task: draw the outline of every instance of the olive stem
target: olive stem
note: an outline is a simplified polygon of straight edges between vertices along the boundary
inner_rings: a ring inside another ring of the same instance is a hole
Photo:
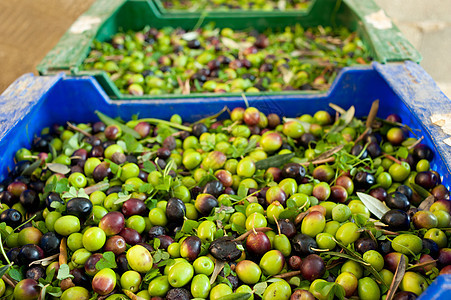
[[[163,120],[154,118],[144,118],[137,120],[128,122],[127,125],[128,126],[134,128],[133,124],[134,125],[136,126],[138,123],[143,122],[152,123],[156,125],[162,124],[178,129],[190,132],[192,132],[192,128],[179,124]]]
[[[241,95],[245,103],[247,109],[249,107],[249,103],[247,98],[245,94],[243,92]]]
[[[278,230],[278,234],[281,235],[280,227],[276,217],[275,216],[274,214],[273,216],[274,220],[276,224]]]
[[[115,291],[114,291],[110,292],[110,293],[106,295],[100,296],[96,299],[100,300],[103,300],[107,299],[107,298],[115,293]]]
[[[36,216],[37,215],[33,215],[32,217],[20,225],[18,227],[14,228],[13,232],[14,232],[19,228],[24,225],[32,221]]]
[[[422,268],[422,267],[431,265],[436,263],[439,260],[433,260],[431,261],[427,261],[422,263],[414,264],[416,265],[411,265],[411,266],[406,269],[408,270],[416,270],[418,268]]]
[[[316,164],[321,164],[329,162],[331,162],[335,161],[335,157],[330,157],[325,159],[319,160],[308,162],[300,163],[300,165],[305,166],[309,166],[311,164],[315,165]]]
[[[251,233],[255,231],[258,232],[263,232],[272,231],[272,228],[268,227],[262,227],[258,228],[254,228],[241,235],[233,240],[234,241],[242,241],[246,239]]]
[[[384,235],[399,235],[399,233],[391,231],[386,230],[384,229],[380,229]]]
[[[299,275],[301,275],[301,271],[293,271],[289,272],[273,276],[275,278],[281,278],[283,279],[293,277]]]
[[[363,133],[357,137],[357,138],[354,142],[354,144],[356,144],[364,138],[368,132],[372,129],[367,127]]]
[[[39,156],[35,155],[24,155],[23,158],[26,158],[39,159]]]
[[[226,110],[227,112],[228,108],[227,106],[224,106],[223,109],[222,109],[217,113],[211,116],[207,117],[204,118],[194,123],[202,123],[208,120],[215,119],[225,112]]]
[[[104,58],[105,60],[118,61],[122,60],[124,58],[123,55],[112,55],[108,56],[104,56]]]
[[[420,138],[411,145],[406,148],[409,150],[410,150],[414,148],[416,146],[421,143],[421,142],[424,138],[424,136],[421,136]]]
[[[122,290],[124,293],[124,294],[132,300],[146,300],[143,298],[138,296],[132,292],[128,290],[124,289]]]
[[[107,189],[108,189],[109,185],[109,183],[107,182],[101,182],[94,185],[84,188],[85,193],[88,195],[89,195],[95,192],[96,191]]]
[[[398,164],[402,164],[402,162],[396,158],[391,155],[387,154],[384,153],[383,156],[389,159]]]
[[[311,247],[309,248],[312,250],[318,252],[327,252],[331,250],[329,249],[319,249]]]
[[[78,132],[79,132],[88,137],[92,137],[92,134],[89,133],[81,129],[69,122],[67,122],[68,127]]]
[[[253,217],[252,229],[255,235],[256,233],[257,235],[257,233],[254,226],[255,226],[255,220],[256,214],[254,214]]]
[[[2,276],[2,278],[6,283],[14,288],[15,288],[15,287],[17,283],[11,278],[7,275],[6,274]]]

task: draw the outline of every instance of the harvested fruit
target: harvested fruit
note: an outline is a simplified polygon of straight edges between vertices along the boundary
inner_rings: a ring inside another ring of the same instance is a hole
[[[451,264],[449,192],[431,168],[433,157],[428,146],[408,137],[406,127],[386,120],[374,119],[370,130],[348,110],[333,123],[330,112],[324,111],[292,118],[264,114],[254,107],[232,109],[230,120],[212,116],[190,126],[175,116],[169,121],[150,119],[132,120],[125,124],[98,113],[101,123],[59,126],[46,130],[47,147],[35,142],[29,151],[21,149],[15,154],[18,162],[11,170],[9,178],[0,183],[2,206],[0,216],[1,237],[5,243],[0,243],[2,267],[6,274],[0,282],[0,294],[21,299],[35,299],[49,295],[65,299],[152,298],[181,299],[200,298],[219,299],[229,295],[238,299],[328,299],[358,296],[362,299],[380,299],[390,293],[399,298],[419,296],[440,273],[449,273]],[[48,148],[48,142],[59,141],[62,145],[56,149]],[[410,155],[416,153],[411,164],[400,160]],[[394,279],[397,290],[388,291]],[[403,140],[398,140],[399,131],[391,128],[401,129]],[[39,157],[52,157],[43,163]]]
[[[189,0],[162,0],[163,7],[170,10],[186,10],[190,11],[209,10],[231,10],[235,9],[242,10],[267,10],[265,11],[279,10],[283,11],[292,9],[301,10],[308,8],[311,0],[295,0],[287,1],[273,0],[269,1],[247,0],[246,1],[238,0],[227,1],[223,0],[218,1],[212,0],[195,0],[197,1]]]
[[[254,30],[240,31],[227,28],[216,28],[214,24],[209,24],[203,28],[188,32],[180,28],[148,28],[135,32],[118,33],[108,41],[94,41],[91,50],[82,67],[85,70],[97,70],[104,71],[123,94],[156,96],[165,94],[216,93],[249,93],[303,90],[327,90],[338,73],[342,68],[350,65],[370,63],[371,59],[368,51],[356,34],[350,32],[345,28],[332,29],[331,27],[303,28],[299,25],[274,31],[270,30],[260,33]],[[233,135],[248,137],[253,126],[266,122],[271,125],[270,120],[260,119],[259,112],[251,107],[251,111],[240,112],[244,118],[244,125],[235,126]],[[304,126],[296,122],[286,122],[283,133],[292,138],[298,138],[305,132]],[[124,134],[119,128],[110,125],[104,129],[107,138],[112,141]],[[199,156],[193,155],[183,163],[189,169],[195,168],[200,162]],[[330,123],[330,116],[318,114],[316,117],[321,125]],[[141,129],[142,124],[134,123],[141,136],[149,129]],[[194,134],[202,128],[196,129],[197,124],[193,129],[194,136],[199,137],[204,131]],[[262,147],[274,150],[278,147]],[[100,176],[97,180],[102,180],[105,176]],[[85,184],[81,178],[80,184]]]

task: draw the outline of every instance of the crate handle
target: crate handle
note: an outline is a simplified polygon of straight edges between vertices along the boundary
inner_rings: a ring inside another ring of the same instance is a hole
[[[61,71],[72,72],[74,68],[82,63],[83,59],[89,52],[91,44],[99,29],[109,17],[120,9],[128,0],[96,0],[87,11],[80,16],[63,36],[56,46],[52,49],[38,65],[37,69],[41,75],[55,74]]]
[[[403,63],[395,63],[383,65],[379,63],[372,63],[375,69],[384,79],[393,90],[406,105],[413,115],[419,119],[420,123],[424,125],[424,129],[431,137],[433,142],[437,147],[443,160],[446,164],[449,173],[451,174],[451,147],[443,141],[451,136],[446,135],[438,126],[432,124],[431,116],[437,114],[451,113],[451,102],[442,92],[431,77],[424,70],[421,66],[411,61]]]
[[[362,27],[366,30],[378,60],[385,63],[398,61],[411,60],[418,63],[422,60],[422,56],[404,36],[393,22],[377,4],[372,0],[343,0],[346,5],[358,16],[362,23]]]

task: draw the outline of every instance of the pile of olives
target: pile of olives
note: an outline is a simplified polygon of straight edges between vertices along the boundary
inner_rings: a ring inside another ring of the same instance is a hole
[[[263,10],[267,11],[280,10],[306,10],[310,4],[311,0],[291,0],[287,1],[273,0],[226,0],[195,0],[197,1],[189,0],[162,0],[163,6],[167,9],[187,10],[191,11],[204,10],[228,10],[232,9],[245,10]]]
[[[385,119],[376,118],[367,128],[364,122],[347,113],[333,117],[325,110],[286,119],[272,113],[266,115],[254,107],[232,109],[229,119],[210,117],[191,124],[183,123],[180,115],[173,115],[169,121],[154,119],[134,119],[125,124],[98,113],[100,120],[90,124],[71,124],[44,129],[32,142],[30,149],[22,148],[15,153],[16,163],[0,186],[0,229],[1,239],[0,296],[9,299],[164,299],[262,299],[266,300],[350,298],[381,299],[387,294],[396,272],[405,272],[392,299],[416,299],[438,275],[451,273],[450,221],[451,205],[448,189],[442,184],[440,174],[430,168],[435,153],[403,125],[399,116],[391,114]],[[367,207],[357,196],[356,192],[362,192],[385,210],[382,216]]]
[[[298,25],[279,31],[266,30],[263,34],[255,30],[247,31],[235,31],[229,28],[218,29],[213,23],[189,33],[180,28],[145,28],[139,32],[116,33],[109,42],[93,41],[90,53],[82,65],[83,70],[104,70],[122,93],[140,96],[145,94],[150,95],[204,93],[250,93],[304,90],[327,90],[339,71],[344,67],[357,64],[365,64],[372,60],[367,49],[355,33],[351,33],[344,27],[336,29],[321,27],[304,29]]]

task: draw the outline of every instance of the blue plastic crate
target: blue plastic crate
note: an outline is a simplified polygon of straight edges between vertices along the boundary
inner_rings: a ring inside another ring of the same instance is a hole
[[[199,98],[166,101],[160,100],[111,101],[96,81],[90,77],[69,78],[62,75],[51,77],[37,77],[29,74],[21,77],[10,86],[0,97],[0,152],[2,156],[0,163],[0,181],[6,177],[8,167],[12,169],[14,153],[21,147],[29,147],[33,136],[38,135],[42,128],[50,126],[56,123],[63,124],[67,121],[80,122],[89,122],[97,120],[93,111],[97,110],[114,117],[118,116],[126,120],[137,114],[141,117],[151,117],[169,119],[172,114],[179,113],[185,121],[193,121],[220,111],[225,105],[232,109],[238,106],[244,106],[245,102],[241,97],[209,99]],[[332,103],[345,108],[355,105],[357,117],[367,115],[374,100],[380,99],[379,117],[385,117],[389,114],[396,113],[400,115],[404,123],[418,130],[417,136],[424,136],[423,142],[432,147],[436,153],[431,166],[443,175],[442,182],[449,189],[451,182],[451,148],[442,142],[447,136],[437,127],[431,124],[430,115],[437,113],[451,112],[451,103],[438,88],[430,76],[417,64],[410,62],[396,64],[382,65],[378,63],[359,69],[344,69],[340,74],[328,93],[315,95],[257,96],[248,98],[249,105],[256,107],[265,113],[275,113],[285,116],[294,117],[306,113],[313,113],[321,109],[332,111],[327,104]],[[442,275],[426,292],[421,299],[431,299],[441,297],[445,299],[451,298],[451,275]]]

